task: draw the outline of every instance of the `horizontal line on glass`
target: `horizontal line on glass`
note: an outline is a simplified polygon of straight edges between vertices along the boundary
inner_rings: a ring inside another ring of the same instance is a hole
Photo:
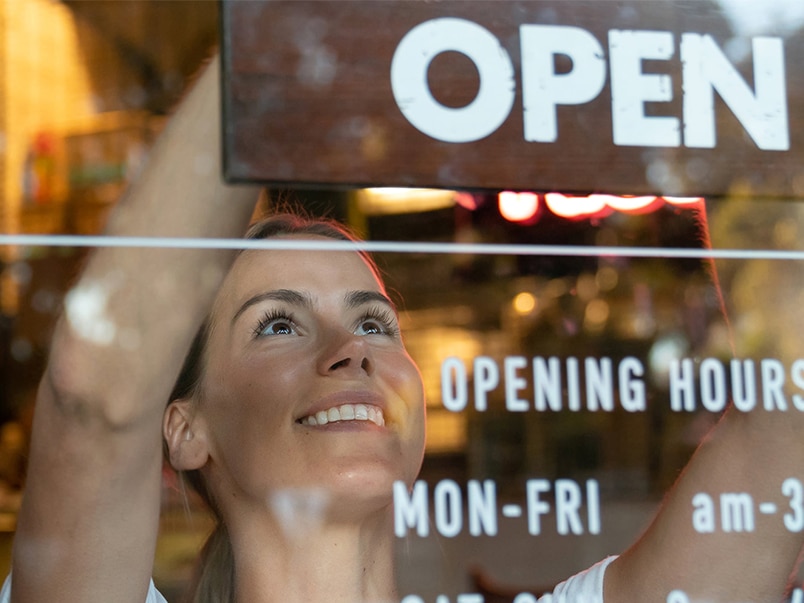
[[[375,253],[446,254],[560,256],[617,257],[633,257],[652,258],[804,260],[804,250],[757,250],[649,247],[505,244],[374,241],[353,242],[332,240],[266,239],[255,240],[239,239],[147,237],[88,236],[76,235],[0,235],[0,246],[46,247],[80,247],[89,248],[112,247],[126,248],[221,249],[253,250],[258,249],[328,251],[365,251]]]

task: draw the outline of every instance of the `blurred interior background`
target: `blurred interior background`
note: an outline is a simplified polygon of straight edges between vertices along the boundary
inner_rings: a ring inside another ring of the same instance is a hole
[[[722,301],[709,263],[696,260],[638,259],[623,257],[395,254],[378,256],[392,289],[400,293],[406,344],[421,368],[428,397],[428,443],[422,478],[433,484],[442,479],[494,478],[503,499],[521,500],[525,478],[598,478],[608,513],[603,537],[568,539],[533,538],[514,530],[494,539],[464,538],[400,542],[402,592],[422,593],[472,589],[471,567],[501,583],[525,588],[553,582],[621,548],[636,535],[715,417],[708,413],[671,414],[661,382],[668,355],[730,358],[734,339],[742,356],[766,355],[783,327],[754,295],[762,283],[775,287],[774,273],[796,282],[799,266],[733,261],[717,265],[732,326],[724,319]],[[176,101],[219,38],[218,4],[210,1],[160,1],[0,0],[0,234],[97,234],[107,213],[135,176]],[[710,233],[715,247],[800,249],[800,200],[733,201],[726,198],[678,204],[655,199],[625,212],[601,205],[577,216],[562,216],[560,199],[550,209],[544,194],[514,197],[512,215],[498,191],[469,192],[398,189],[267,191],[265,206],[289,199],[311,212],[341,219],[370,240],[676,247],[702,247]],[[7,571],[16,512],[24,485],[25,456],[36,386],[46,361],[49,339],[64,296],[88,252],[80,247],[2,245],[0,255],[0,573]],[[511,413],[504,410],[502,392],[492,395],[488,412],[450,412],[441,405],[440,365],[452,355],[468,362],[480,354],[499,359],[509,356],[641,357],[650,368],[647,412]],[[179,594],[209,523],[190,497],[190,507],[171,474],[166,470],[164,526],[154,576],[167,595]],[[804,32],[789,32],[788,44],[803,44]],[[735,27],[723,17],[722,27]]]

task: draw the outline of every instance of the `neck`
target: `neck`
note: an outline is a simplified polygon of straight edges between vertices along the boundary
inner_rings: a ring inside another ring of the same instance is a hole
[[[396,599],[393,556],[393,542],[390,507],[358,520],[329,520],[318,517],[300,517],[296,511],[289,516],[273,513],[270,518],[242,516],[228,525],[235,558],[236,603],[308,602],[313,603],[386,603]],[[277,515],[283,516],[281,522],[276,519]]]

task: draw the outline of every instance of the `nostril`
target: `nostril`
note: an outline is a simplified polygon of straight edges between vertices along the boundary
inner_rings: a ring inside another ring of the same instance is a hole
[[[367,374],[371,373],[373,368],[371,360],[367,357],[363,357],[358,364],[356,357],[347,356],[331,364],[328,369],[329,372],[337,371],[341,369],[345,369],[349,367],[358,367]]]
[[[345,358],[336,362],[331,365],[330,370],[335,370],[340,368],[344,368],[348,366],[350,362],[350,358]]]

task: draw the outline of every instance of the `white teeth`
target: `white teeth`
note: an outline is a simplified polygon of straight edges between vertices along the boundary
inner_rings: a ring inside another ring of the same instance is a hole
[[[384,417],[382,411],[378,408],[371,406],[370,405],[367,409],[368,420],[375,423],[380,426],[384,426]]]
[[[361,404],[346,404],[321,411],[303,418],[299,421],[304,425],[315,426],[319,426],[341,421],[369,421],[379,426],[384,426],[385,422],[383,412],[380,408],[374,406]]]

